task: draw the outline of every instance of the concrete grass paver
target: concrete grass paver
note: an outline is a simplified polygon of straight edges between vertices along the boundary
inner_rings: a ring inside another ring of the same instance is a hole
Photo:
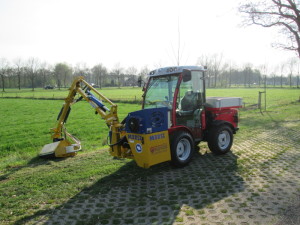
[[[266,130],[246,139],[241,139],[237,136],[231,153],[221,156],[212,155],[204,146],[187,167],[179,169],[172,168],[168,164],[164,164],[158,173],[135,181],[120,187],[113,187],[105,193],[97,194],[92,194],[88,191],[84,191],[75,196],[58,209],[34,222],[40,224],[177,224],[191,225],[196,224],[279,224],[300,224],[299,216],[300,212],[300,151],[299,144],[300,132],[292,132],[287,128],[282,127],[274,130]]]

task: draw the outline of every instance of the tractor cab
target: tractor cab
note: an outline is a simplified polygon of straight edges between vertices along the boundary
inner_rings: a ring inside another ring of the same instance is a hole
[[[195,139],[201,139],[201,115],[204,109],[205,97],[205,90],[204,73],[206,69],[200,66],[186,66],[184,67],[179,67],[163,68],[150,72],[149,77],[144,96],[143,109],[166,107],[168,108],[169,128],[174,127],[183,126],[189,129],[192,133]]]

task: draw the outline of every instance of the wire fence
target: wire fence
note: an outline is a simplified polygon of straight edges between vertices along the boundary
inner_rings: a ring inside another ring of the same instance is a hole
[[[35,94],[29,95],[17,95],[19,94],[11,95],[2,95],[4,94],[0,95],[0,98],[13,99],[27,99],[46,100],[63,100],[67,97],[66,96],[62,97],[61,95],[54,95],[54,94],[50,96],[51,95],[33,95]],[[124,95],[122,96],[115,96],[111,98],[108,98],[113,102],[119,103],[117,102],[127,103],[138,104],[142,102],[142,97],[140,96]]]

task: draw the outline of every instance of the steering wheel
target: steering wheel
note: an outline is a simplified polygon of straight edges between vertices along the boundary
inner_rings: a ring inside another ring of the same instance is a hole
[[[148,104],[151,105],[156,105],[158,107],[168,107],[170,110],[172,107],[172,103],[168,101],[164,100],[166,101],[159,100],[156,100],[152,101],[148,101]]]

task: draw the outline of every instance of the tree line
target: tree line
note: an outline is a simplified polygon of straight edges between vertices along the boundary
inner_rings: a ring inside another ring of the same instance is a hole
[[[197,64],[204,65],[208,66],[207,72],[206,85],[211,88],[218,87],[231,87],[235,86],[242,87],[260,87],[265,85],[269,86],[278,87],[300,87],[300,62],[297,57],[288,59],[275,67],[269,68],[268,69],[268,65],[264,64],[255,67],[250,62],[242,66],[238,66],[229,61],[225,61],[222,54],[213,54],[211,55],[203,55],[198,58]]]
[[[19,89],[26,88],[30,88],[33,90],[38,87],[52,86],[58,88],[69,87],[75,76],[84,76],[87,81],[94,84],[97,88],[110,87],[141,86],[141,80],[146,80],[146,76],[150,70],[145,66],[139,71],[134,67],[124,68],[120,66],[120,63],[116,64],[113,69],[109,70],[105,66],[100,63],[90,68],[83,63],[72,66],[66,63],[58,63],[54,65],[50,65],[46,63],[41,63],[37,58],[32,58],[25,60],[17,59],[11,62],[3,58],[0,61],[0,85],[3,92],[7,88],[15,88]],[[299,63],[296,58],[291,59],[277,67],[274,71],[270,73],[266,65],[255,67],[251,64],[247,64],[241,67],[236,66],[223,60],[223,56],[219,54],[214,54],[210,55],[205,55],[198,58],[197,65],[206,65],[208,68],[206,75],[206,86],[210,88],[214,88],[218,87],[225,88],[237,86],[240,87],[259,87],[264,85],[280,87],[295,87],[299,88],[300,84],[299,77]]]
[[[198,58],[197,64],[204,65],[208,67],[206,82],[207,87],[224,87],[241,86],[248,87],[266,85],[295,87],[299,88],[300,31],[300,4],[298,0],[285,0],[253,1],[249,0],[240,4],[239,11],[244,17],[243,24],[247,26],[251,25],[255,25],[267,28],[275,27],[279,29],[279,33],[285,37],[285,42],[277,43],[273,45],[283,49],[297,53],[298,57],[290,59],[268,72],[267,64],[255,67],[251,64],[247,64],[241,67],[236,66],[231,63],[224,62],[222,54],[204,55]],[[30,88],[43,87],[47,85],[55,86],[60,89],[62,87],[68,87],[75,76],[84,76],[87,81],[96,85],[100,88],[105,87],[115,87],[140,85],[149,71],[147,67],[142,68],[139,72],[135,67],[122,68],[119,63],[110,71],[100,63],[89,69],[85,64],[79,64],[73,67],[65,63],[58,63],[54,65],[50,65],[46,63],[41,63],[37,58],[31,58],[27,60],[16,59],[11,63],[3,57],[0,61],[0,84],[4,92],[6,88]]]
[[[146,66],[139,71],[134,67],[122,68],[118,62],[110,72],[105,66],[100,63],[90,68],[84,63],[78,64],[74,67],[66,63],[59,63],[52,65],[40,62],[37,58],[32,58],[25,60],[17,59],[12,62],[10,62],[3,57],[0,61],[0,84],[3,92],[7,88],[18,88],[19,90],[22,88],[30,88],[33,90],[38,87],[43,87],[50,86],[58,88],[69,87],[75,77],[80,76],[84,76],[86,80],[99,88],[105,87],[138,86],[138,79],[145,77],[149,70]]]

